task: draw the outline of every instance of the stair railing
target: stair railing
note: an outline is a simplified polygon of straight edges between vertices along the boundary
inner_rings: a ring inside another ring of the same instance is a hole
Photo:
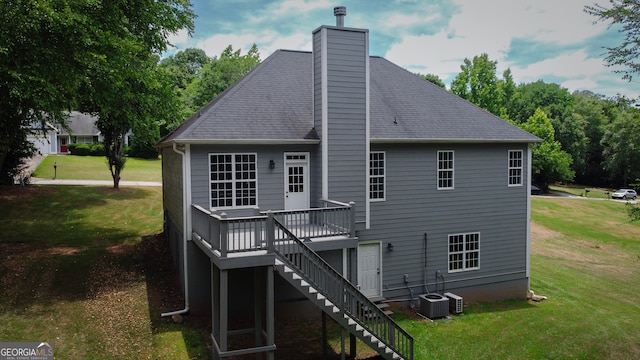
[[[358,324],[399,355],[405,359],[413,359],[413,338],[353,285],[330,265],[276,219],[272,213],[267,212],[268,220],[268,231],[272,230],[269,225],[273,224],[273,232],[274,236],[273,249],[279,259],[294,269],[307,282],[328,300],[354,320]]]

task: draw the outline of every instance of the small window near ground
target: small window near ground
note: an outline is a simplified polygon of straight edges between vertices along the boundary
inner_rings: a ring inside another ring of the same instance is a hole
[[[449,245],[448,254],[449,272],[455,272],[479,269],[480,249],[479,250],[480,240],[480,233],[467,233],[465,234],[457,234],[449,235]]]
[[[454,151],[437,151],[438,161],[438,185],[437,189],[439,190],[454,189]]]
[[[508,155],[508,186],[519,186],[523,185],[522,177],[523,171],[523,150],[509,150]]]
[[[385,199],[385,152],[370,152],[370,187],[369,196],[370,200],[381,201]]]

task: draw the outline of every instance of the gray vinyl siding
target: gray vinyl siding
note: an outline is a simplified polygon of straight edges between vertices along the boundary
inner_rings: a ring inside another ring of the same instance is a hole
[[[328,142],[328,180],[329,198],[344,202],[355,201],[357,205],[357,222],[364,222],[366,209],[365,204],[367,191],[366,180],[366,166],[368,159],[366,143],[366,112],[367,100],[366,96],[367,52],[367,32],[363,30],[351,30],[327,28],[327,48],[322,50],[327,52],[327,76],[328,96],[327,100],[328,116],[328,139],[321,139]]]
[[[169,147],[164,147],[161,152],[162,158],[162,172],[163,194],[163,204],[166,216],[182,231],[184,226],[183,221],[183,197],[182,156]]]
[[[371,203],[371,229],[358,232],[360,241],[383,241],[383,290],[387,296],[407,293],[402,275],[409,274],[410,286],[423,289],[425,281],[429,286],[429,291],[436,291],[436,270],[444,276],[447,289],[453,289],[457,286],[474,286],[526,278],[527,200],[527,186],[509,187],[507,182],[508,150],[522,149],[524,153],[524,179],[527,180],[527,145],[458,145],[372,146],[372,151],[386,151],[386,201]],[[448,273],[448,235],[459,233],[480,233],[480,269]],[[453,150],[455,154],[455,190],[437,190],[437,150]],[[385,247],[391,241],[395,249],[390,253]],[[425,273],[425,234],[427,234],[426,267]],[[442,278],[439,285],[442,289]]]
[[[284,206],[284,152],[310,152],[310,171],[309,178],[310,184],[311,206],[317,206],[315,195],[319,193],[319,176],[312,164],[320,162],[317,158],[317,146],[303,146],[299,145],[278,147],[271,146],[239,145],[193,145],[191,151],[192,203],[199,205],[206,209],[210,209],[210,192],[209,153],[256,153],[258,197],[257,205],[260,211],[270,210],[282,210]],[[222,211],[240,216],[254,214],[251,209],[234,210],[229,208]],[[275,164],[274,170],[269,168],[269,160],[274,160]]]
[[[318,134],[322,134],[322,106],[323,102],[322,95],[322,53],[321,49],[322,41],[321,31],[318,31],[313,34],[313,100],[314,128]]]

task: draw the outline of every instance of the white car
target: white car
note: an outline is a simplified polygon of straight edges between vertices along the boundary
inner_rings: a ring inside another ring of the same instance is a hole
[[[611,197],[615,199],[622,199],[626,200],[631,199],[635,200],[637,198],[637,194],[635,190],[629,189],[620,189],[611,194]]]

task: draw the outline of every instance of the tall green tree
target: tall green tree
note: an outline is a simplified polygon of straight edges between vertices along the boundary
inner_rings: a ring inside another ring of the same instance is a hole
[[[84,6],[83,2],[67,0],[44,0],[40,1],[28,0],[0,1],[0,178],[7,180],[21,163],[21,158],[30,156],[35,150],[26,140],[31,128],[44,128],[47,121],[53,125],[65,123],[65,110],[70,110],[74,104],[74,97],[83,78],[82,64],[88,56],[89,39],[82,31],[88,24],[83,13]],[[13,159],[5,165],[7,157]]]
[[[186,0],[140,0],[135,2],[105,1],[90,3],[86,9],[91,16],[91,38],[95,41],[93,58],[86,63],[87,72],[80,103],[80,109],[98,115],[97,125],[103,136],[106,155],[113,180],[114,188],[119,188],[120,176],[125,164],[124,140],[127,133],[133,130],[136,141],[144,141],[152,143],[159,139],[158,124],[170,122],[180,115],[176,92],[165,71],[158,67],[159,56],[167,48],[169,35],[185,28],[192,32],[194,15],[190,9],[190,2]]]
[[[631,182],[640,177],[640,110],[633,108],[628,108],[620,113],[620,115],[612,122],[606,126],[602,141],[604,149],[604,164],[609,173],[613,184],[618,185],[627,186]]]
[[[589,91],[581,91],[571,94],[575,99],[574,111],[573,112],[574,116],[580,118],[580,123],[584,125],[584,132],[586,139],[586,149],[584,157],[584,166],[582,171],[576,171],[576,182],[596,186],[609,186],[609,176],[603,165],[604,160],[603,153],[604,149],[602,142],[605,126],[618,114],[615,111],[615,104],[610,100],[606,99],[602,96]]]
[[[421,74],[417,73],[418,76],[444,89],[446,89],[446,85],[445,84],[437,75],[433,74]]]
[[[161,60],[159,64],[161,68],[165,69],[175,87],[180,100],[181,108],[181,114],[171,122],[167,123],[166,126],[161,127],[161,135],[164,135],[181,124],[184,119],[192,115],[193,111],[189,104],[190,100],[186,88],[197,79],[205,65],[212,61],[203,50],[194,48],[189,48]]]
[[[498,116],[503,113],[504,101],[504,97],[499,80],[496,74],[497,61],[491,61],[486,53],[479,56],[475,56],[472,60],[465,58],[464,63],[461,67],[461,71],[452,82],[450,89],[451,92],[469,101]]]
[[[570,154],[573,159],[572,170],[578,174],[584,173],[586,165],[586,156],[588,141],[585,131],[586,124],[585,119],[574,112],[575,97],[566,89],[557,84],[549,83],[540,80],[532,83],[522,84],[517,87],[508,109],[509,118],[518,123],[526,122],[539,109],[543,110],[552,123],[555,130],[555,140],[559,141],[563,150]]]
[[[619,32],[623,35],[623,40],[620,45],[612,47],[606,47],[608,54],[604,60],[607,65],[615,67],[614,72],[621,73],[623,79],[631,81],[633,76],[640,71],[640,63],[637,58],[640,54],[640,0],[610,0],[610,8],[595,4],[592,6],[585,6],[584,11],[596,17],[598,21],[609,23],[610,27],[614,25],[621,25]]]
[[[150,107],[141,105],[139,109],[125,110],[141,103],[176,104],[167,89],[160,90],[161,77],[157,76],[154,67],[160,53],[166,49],[168,36],[184,28],[192,32],[194,15],[189,0],[146,0],[124,1],[88,0],[13,0],[0,2],[0,170],[10,151],[23,145],[31,123],[65,123],[66,110],[80,110],[98,115],[98,125],[107,139],[118,138],[123,128],[133,129],[132,114],[137,113],[141,119],[157,118],[148,114]],[[123,154],[116,142],[104,147],[117,154]],[[110,165],[119,166],[124,163],[123,158],[109,159]],[[114,176],[114,187],[118,186],[119,176]],[[152,101],[147,98],[155,94],[158,98]],[[159,96],[171,96],[161,100]]]
[[[167,69],[175,86],[183,90],[198,76],[204,66],[212,60],[206,54],[204,50],[195,48],[188,48],[175,54],[161,60],[159,65]]]
[[[509,118],[517,122],[525,122],[535,113],[538,108],[542,109],[550,119],[561,119],[565,117],[570,116],[572,112],[574,99],[566,88],[554,83],[545,83],[542,79],[538,81],[517,86],[515,93],[511,100],[508,110]]]
[[[219,57],[215,57],[207,64],[205,64],[195,80],[186,88],[189,113],[193,114],[200,108],[205,105],[229,87],[254,68],[260,63],[260,56],[257,46],[254,44],[250,50],[243,56],[240,49],[234,51],[231,44],[224,50]]]
[[[548,191],[550,184],[555,181],[573,181],[575,174],[571,167],[572,159],[570,155],[561,149],[561,144],[555,138],[555,131],[550,120],[542,110],[538,109],[525,123],[517,124],[518,126],[543,140],[543,142],[536,145],[532,151],[532,181],[541,186],[544,191]]]

